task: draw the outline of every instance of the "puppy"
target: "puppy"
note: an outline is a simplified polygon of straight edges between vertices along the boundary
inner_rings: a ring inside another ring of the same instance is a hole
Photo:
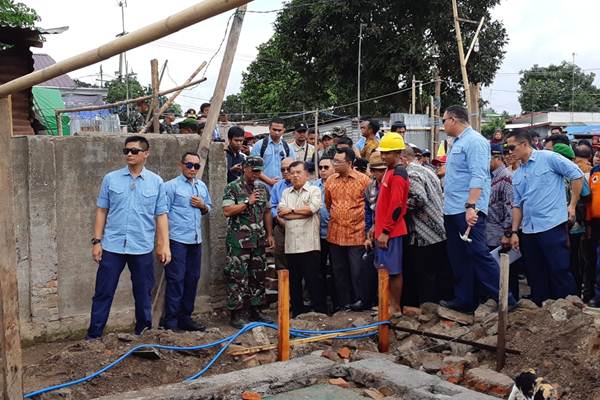
[[[514,385],[508,400],[517,400],[521,399],[530,400],[558,400],[558,395],[555,388],[541,377],[537,377],[536,371],[533,369],[529,369],[522,372],[515,377],[515,385]]]

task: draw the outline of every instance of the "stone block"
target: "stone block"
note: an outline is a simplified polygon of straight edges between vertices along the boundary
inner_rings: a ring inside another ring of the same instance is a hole
[[[466,365],[468,361],[464,357],[452,356],[448,356],[443,359],[442,365],[440,371],[443,378],[452,383],[460,383],[463,379]]]

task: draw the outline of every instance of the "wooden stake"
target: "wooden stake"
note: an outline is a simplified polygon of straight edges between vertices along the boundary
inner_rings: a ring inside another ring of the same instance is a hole
[[[99,47],[77,55],[42,69],[0,85],[0,97],[13,94],[69,72],[92,65],[124,52],[161,38],[204,20],[250,2],[251,0],[205,0],[190,7],[159,21],[146,26],[128,34],[119,37]]]
[[[211,99],[211,104],[198,150],[201,166],[199,176],[202,176],[207,160],[208,150],[212,139],[212,135],[219,117],[225,92],[237,47],[247,6],[243,5],[237,9],[233,21],[229,34],[226,48],[213,95]]]
[[[435,84],[435,89],[434,96],[435,94],[434,103],[434,108],[435,106],[433,124],[434,122],[434,144],[432,147],[432,155],[434,158],[437,154],[438,149],[440,144],[439,133],[440,128],[438,123],[441,116],[441,80],[439,76],[440,75],[436,75]]]
[[[412,96],[411,103],[411,114],[416,114],[416,85],[415,76],[413,75],[411,91],[411,98]]]
[[[379,297],[378,310],[378,321],[388,321],[390,317],[389,308],[389,275],[387,269],[383,268],[378,268],[378,293]],[[379,326],[379,341],[378,346],[379,352],[386,353],[389,351],[390,338],[389,335],[389,325],[385,324]]]
[[[435,112],[434,97],[430,95],[430,114],[431,124],[430,135],[430,139],[429,150],[433,152],[432,155],[438,154],[432,151],[434,151],[435,136]]]
[[[508,312],[508,303],[509,267],[509,255],[503,252],[500,256],[500,280],[499,284],[498,319],[498,325],[497,332],[498,336],[497,349],[497,359],[496,370],[501,371],[505,365],[506,349],[506,331]]]
[[[152,117],[153,133],[160,133],[159,116],[158,112],[159,108],[159,99],[158,95],[159,91],[158,61],[159,60],[153,58],[151,61],[151,75],[152,93],[153,95],[151,105],[148,112],[152,112]]]
[[[181,88],[171,95],[168,99],[159,110],[158,113],[159,116],[163,114],[172,104],[176,98],[180,95],[184,88]],[[184,85],[188,85],[197,74],[205,67],[207,63],[203,62],[185,82],[182,86]],[[140,132],[138,132],[142,134],[146,132],[150,125],[150,122],[147,122]]]
[[[63,136],[63,128],[62,119],[62,115],[60,114],[55,113],[56,122],[57,130],[57,136]]]
[[[16,246],[14,227],[15,223],[13,211],[13,191],[11,141],[13,131],[12,118],[12,103],[10,97],[0,98],[0,172],[0,215],[0,345],[2,351],[0,369],[0,397],[4,400],[22,400],[23,396],[22,369],[22,354],[20,336],[17,273]]]
[[[290,339],[289,300],[289,271],[285,269],[281,269],[277,271],[278,273],[278,347],[278,361],[285,361],[289,360],[290,354]]]

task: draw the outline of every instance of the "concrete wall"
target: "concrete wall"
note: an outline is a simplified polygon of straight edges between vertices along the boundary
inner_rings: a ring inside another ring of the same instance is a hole
[[[88,324],[97,266],[92,260],[90,240],[92,236],[96,197],[103,176],[108,172],[123,166],[122,150],[125,135],[96,134],[83,136],[65,137],[31,136],[13,138],[14,186],[19,295],[22,336],[24,340],[52,338],[82,335]],[[220,203],[226,180],[226,166],[223,143],[211,144],[209,155],[210,163],[203,177],[211,193],[214,209],[204,221],[202,273],[196,309],[206,311],[222,306],[224,302],[222,271],[225,256],[224,241],[226,222],[221,211]],[[200,137],[184,135],[147,135],[150,142],[150,153],[147,168],[159,174],[166,181],[178,175],[176,164],[184,151],[197,151]],[[112,308],[108,329],[130,326],[134,322],[133,303],[129,274],[127,268],[122,275]],[[156,265],[155,270],[158,282],[162,267]]]

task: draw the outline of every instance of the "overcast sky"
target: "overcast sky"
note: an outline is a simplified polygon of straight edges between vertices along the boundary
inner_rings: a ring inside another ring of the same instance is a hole
[[[600,72],[600,54],[596,29],[597,19],[600,14],[600,0],[504,0],[493,12],[493,17],[504,21],[509,37],[506,56],[493,84],[483,89],[482,98],[489,101],[496,111],[521,112],[518,100],[518,72],[535,64],[545,65],[571,59],[574,51],[576,64],[589,72]],[[37,10],[42,19],[40,26],[48,28],[68,25],[69,30],[59,35],[48,35],[44,47],[32,51],[47,53],[58,61],[106,43],[121,31],[121,14],[117,0],[80,1],[74,0],[20,0]],[[182,83],[202,61],[208,60],[218,47],[224,35],[230,12],[200,23],[155,42],[127,52],[128,63],[144,85],[150,81],[150,58],[157,58],[160,66],[168,58],[168,67],[161,88],[169,88]],[[238,93],[242,73],[257,54],[256,47],[270,38],[276,13],[248,13],[245,18],[241,37],[226,94]],[[125,29],[130,32],[195,4],[198,0],[175,0],[169,1],[129,0],[125,13]],[[222,57],[222,49],[207,71],[207,82],[191,90],[186,90],[177,100],[184,109],[195,108],[211,97]],[[99,77],[100,64],[70,73],[70,77],[92,82]],[[283,0],[256,0],[249,4],[249,11],[272,10],[281,8]],[[112,79],[118,69],[118,56],[102,62],[105,79]],[[596,78],[596,85],[600,85],[600,79]]]

